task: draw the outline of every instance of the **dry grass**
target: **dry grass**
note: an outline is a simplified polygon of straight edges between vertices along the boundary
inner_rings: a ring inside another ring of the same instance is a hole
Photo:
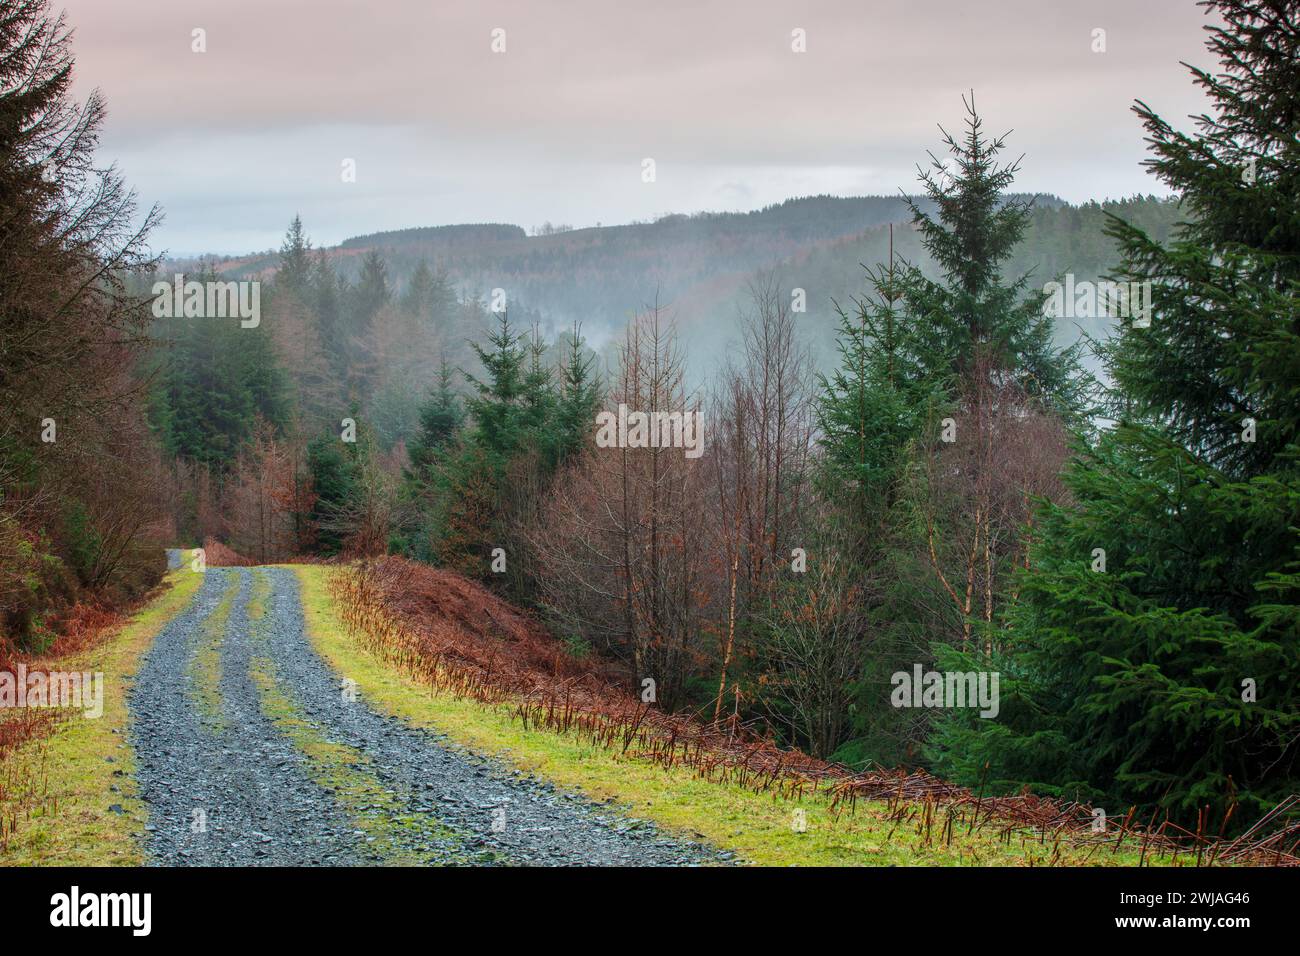
[[[62,646],[82,645],[73,653],[38,664],[53,670],[102,672],[104,676],[104,714],[98,719],[58,715],[51,711],[29,712],[19,719],[42,721],[41,736],[30,736],[0,755],[0,865],[134,865],[142,862],[136,839],[144,810],[134,798],[133,759],[128,743],[126,693],[141,656],[164,625],[184,609],[199,589],[204,576],[185,570],[171,572],[141,609],[122,627],[109,626],[67,641]],[[123,813],[109,812],[108,806],[119,805]]]

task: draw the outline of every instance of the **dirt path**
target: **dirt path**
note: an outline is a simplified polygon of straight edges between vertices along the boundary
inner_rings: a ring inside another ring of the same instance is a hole
[[[317,656],[306,638],[296,576],[282,568],[211,568],[192,606],[165,626],[146,657],[129,698],[140,795],[147,806],[146,853],[152,863],[163,865],[362,865],[385,864],[687,865],[719,861],[716,850],[665,836],[650,826],[448,745],[444,738],[377,713]]]

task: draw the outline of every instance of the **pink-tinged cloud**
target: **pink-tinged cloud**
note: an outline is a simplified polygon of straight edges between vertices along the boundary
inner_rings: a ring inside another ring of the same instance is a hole
[[[914,186],[914,167],[937,142],[936,124],[960,125],[962,93],[973,88],[990,131],[1014,130],[1008,149],[1025,157],[1020,186],[1080,200],[1159,190],[1141,169],[1142,131],[1128,109],[1138,96],[1178,123],[1202,104],[1179,60],[1210,66],[1203,44],[1204,13],[1190,0],[1027,0],[982,4],[959,0],[830,0],[800,4],[770,0],[548,0],[63,0],[76,36],[79,90],[100,87],[110,104],[102,155],[119,162],[145,202],[161,201],[169,216],[157,242],[176,251],[259,249],[275,243],[289,217],[300,211],[318,241],[387,228],[464,221],[607,223],[701,209],[744,209],[811,192],[891,193]],[[657,182],[641,182],[641,160],[656,159]],[[357,182],[341,182],[340,163],[356,160]],[[806,31],[806,53],[791,51],[794,29]],[[492,52],[492,30],[505,30],[505,53]],[[205,30],[206,53],[191,52],[195,29]],[[1105,30],[1106,52],[1093,52],[1096,29]]]

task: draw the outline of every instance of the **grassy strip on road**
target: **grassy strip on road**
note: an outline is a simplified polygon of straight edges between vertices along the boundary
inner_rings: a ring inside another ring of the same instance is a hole
[[[198,643],[186,667],[191,697],[206,729],[215,736],[225,731],[226,723],[221,686],[223,670],[222,648],[230,617],[242,586],[241,575],[232,573],[215,609],[205,617],[197,637]]]
[[[415,725],[435,729],[467,748],[492,756],[598,801],[608,800],[677,834],[707,838],[714,845],[735,851],[741,860],[761,865],[1138,865],[1138,854],[1125,847],[1115,854],[1113,844],[1091,848],[1039,840],[1031,834],[1014,835],[1006,842],[989,829],[968,834],[964,825],[956,828],[947,846],[941,835],[942,811],[928,840],[916,822],[896,823],[886,817],[884,803],[861,802],[854,814],[831,815],[826,799],[809,795],[798,801],[779,800],[735,786],[702,780],[689,767],[671,769],[592,745],[574,736],[521,727],[506,707],[485,705],[438,692],[387,665],[354,642],[333,610],[333,598],[328,585],[333,569],[323,566],[292,566],[302,584],[302,601],[310,639],[318,652],[340,675],[355,680],[362,695],[373,706]],[[794,810],[803,809],[807,829],[796,833]],[[1147,855],[1146,864],[1167,862]]]
[[[409,812],[403,801],[374,774],[369,757],[353,747],[330,740],[301,711],[279,679],[274,661],[269,656],[265,626],[271,592],[270,576],[263,567],[253,570],[254,581],[248,607],[256,652],[250,659],[250,677],[257,690],[261,711],[306,759],[306,769],[315,783],[328,791],[353,823],[367,836],[369,852],[382,858],[387,865],[423,865],[426,857],[410,850],[401,832],[404,828],[428,837],[430,830],[438,829],[436,838],[446,846],[459,846],[461,840],[450,828],[430,826],[420,815]]]
[[[191,603],[205,576],[186,568],[169,572],[164,580],[165,590],[132,617],[129,623],[85,652],[44,664],[53,669],[104,673],[104,708],[102,717],[90,720],[77,713],[61,721],[50,736],[25,744],[0,764],[5,780],[26,781],[26,787],[0,801],[0,814],[17,819],[17,827],[6,849],[0,852],[0,865],[60,865],[64,866],[139,865],[143,861],[138,839],[145,811],[135,795],[134,760],[127,735],[128,715],[125,695],[142,657],[164,626]],[[118,804],[123,813],[108,810]]]

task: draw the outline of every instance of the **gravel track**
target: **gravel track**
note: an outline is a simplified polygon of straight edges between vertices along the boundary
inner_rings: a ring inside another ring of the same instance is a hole
[[[193,604],[163,628],[142,663],[129,698],[140,795],[150,812],[144,842],[149,862],[160,865],[690,865],[730,862],[732,854],[664,835],[655,827],[454,746],[444,737],[376,712],[315,653],[306,637],[296,575],[284,568],[210,568]]]

